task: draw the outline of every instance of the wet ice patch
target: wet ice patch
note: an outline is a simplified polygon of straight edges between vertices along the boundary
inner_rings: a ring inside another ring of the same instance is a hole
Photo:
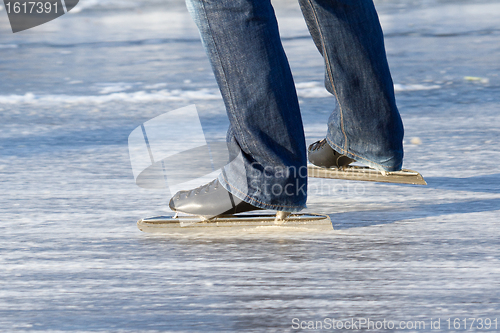
[[[57,103],[80,104],[99,104],[112,102],[142,103],[164,101],[184,101],[207,100],[217,100],[222,98],[218,89],[209,89],[207,88],[194,90],[174,89],[170,90],[168,89],[154,90],[165,86],[165,83],[161,83],[143,86],[147,91],[142,90],[130,92],[125,92],[133,88],[133,84],[117,83],[110,84],[99,84],[95,86],[99,89],[99,95],[77,95],[55,94],[36,94],[29,92],[22,95],[18,94],[0,95],[0,104],[50,104]],[[316,81],[310,82],[302,82],[296,84],[297,95],[301,98],[323,98],[332,96],[324,87],[322,82]],[[411,91],[439,89],[441,85],[408,84],[410,85],[394,84],[395,91]],[[68,84],[78,84],[83,83],[83,81],[72,81]]]
[[[166,89],[150,91],[146,91],[124,92],[127,90],[132,89],[132,85],[119,83],[99,87],[99,95],[77,95],[55,94],[42,94],[40,95],[28,92],[23,95],[14,94],[8,95],[0,95],[0,104],[47,104],[58,103],[81,104],[99,104],[111,102],[118,102],[139,103],[165,101],[217,100],[222,98],[218,89],[206,89],[190,90],[176,89],[170,90]],[[321,82],[304,82],[296,84],[297,93],[299,98],[320,98],[331,97],[331,94],[326,90]],[[394,84],[395,91],[412,91],[438,89],[442,87],[438,85],[409,84],[411,85]],[[147,85],[143,88],[150,89],[155,89],[165,86],[161,83],[156,85]],[[71,84],[81,83],[83,81],[72,81]]]

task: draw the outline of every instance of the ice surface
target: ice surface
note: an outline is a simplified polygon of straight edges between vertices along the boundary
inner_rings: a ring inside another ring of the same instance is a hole
[[[346,320],[363,317],[373,320],[424,321],[430,333],[429,320],[441,318],[441,331],[447,331],[447,318],[500,318],[499,292],[500,132],[500,56],[499,4],[494,1],[407,1],[385,0],[377,3],[385,33],[387,51],[406,131],[404,167],[420,171],[429,183],[427,187],[310,179],[308,211],[329,214],[336,230],[329,232],[268,232],[155,236],[140,233],[135,224],[142,217],[169,214],[167,190],[149,191],[135,186],[127,148],[128,135],[143,123],[166,112],[196,103],[207,140],[223,140],[227,123],[223,105],[196,30],[181,2],[86,1],[81,1],[81,11],[24,32],[12,34],[4,10],[0,14],[0,238],[0,331],[5,332],[292,332],[292,319],[322,321],[325,317]],[[308,143],[325,136],[326,121],[336,101],[322,89],[323,63],[310,39],[295,2],[275,1],[284,43],[297,84]],[[410,138],[420,138],[420,144],[413,144]]]

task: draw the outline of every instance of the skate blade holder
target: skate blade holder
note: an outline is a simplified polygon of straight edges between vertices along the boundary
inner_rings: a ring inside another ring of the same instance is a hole
[[[387,171],[379,171],[371,168],[360,166],[349,166],[341,168],[323,168],[312,165],[308,165],[308,177],[315,178],[338,179],[343,180],[366,181],[388,183],[408,184],[419,185],[428,185],[420,173],[416,171],[407,169],[403,169],[399,171],[395,171],[391,172]]]
[[[297,214],[285,212],[279,212],[276,214],[246,214],[223,216],[208,219],[198,216],[160,216],[141,219],[137,223],[138,228],[143,232],[152,233],[168,233],[187,232],[209,230],[250,229],[270,227],[281,227],[289,229],[295,228],[298,230],[310,229],[325,230],[333,230],[332,224],[328,215],[314,214]]]

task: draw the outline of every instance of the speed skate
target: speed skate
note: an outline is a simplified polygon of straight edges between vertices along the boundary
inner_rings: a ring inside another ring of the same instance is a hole
[[[276,227],[291,229],[306,229],[329,230],[333,229],[329,216],[317,214],[306,214],[278,212],[275,214],[241,214],[221,216],[206,219],[201,216],[161,216],[141,219],[137,223],[138,228],[143,232],[152,233],[164,233],[164,234],[181,232],[217,230],[221,231],[235,228],[250,229]]]

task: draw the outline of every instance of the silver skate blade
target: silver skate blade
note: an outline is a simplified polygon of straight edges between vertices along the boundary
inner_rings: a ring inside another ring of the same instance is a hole
[[[308,165],[308,177],[315,178],[322,178],[337,179],[361,181],[383,182],[390,183],[410,184],[419,185],[427,185],[427,184],[423,177],[417,172],[412,170],[404,169],[400,171],[390,172],[382,172],[368,167],[358,166],[348,166],[344,168],[323,168],[312,165]]]
[[[316,214],[291,214],[284,219],[278,221],[275,214],[243,214],[239,215],[223,216],[206,220],[201,217],[195,216],[179,216],[175,218],[171,216],[161,216],[141,219],[137,223],[138,228],[143,232],[154,233],[171,233],[206,230],[210,229],[214,230],[222,230],[230,228],[240,228],[244,229],[248,228],[267,227],[282,227],[306,229],[331,230],[333,229],[329,216]]]

